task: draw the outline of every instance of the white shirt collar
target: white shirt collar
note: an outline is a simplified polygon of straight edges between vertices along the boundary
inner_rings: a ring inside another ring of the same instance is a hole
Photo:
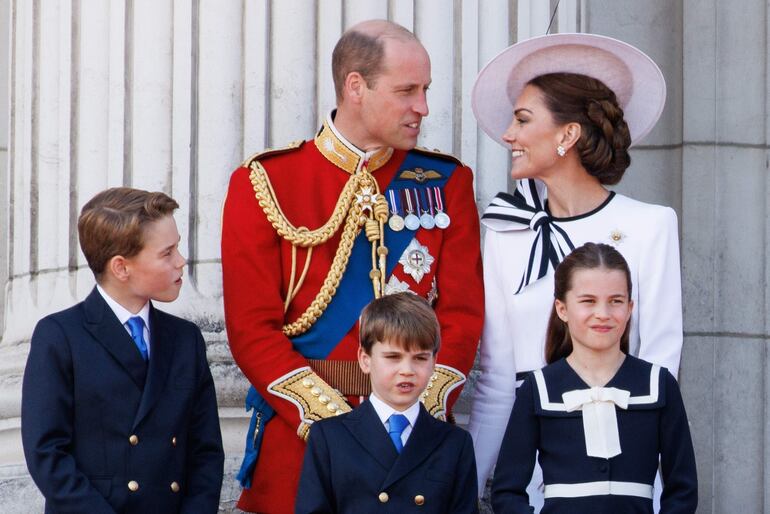
[[[369,397],[370,402],[374,408],[379,418],[384,425],[387,422],[391,415],[395,413],[405,415],[409,422],[410,427],[414,427],[415,423],[420,411],[419,400],[412,404],[409,408],[402,412],[395,410],[377,397],[374,393],[371,393]]]
[[[129,318],[136,316],[140,316],[143,320],[147,331],[149,334],[149,318],[150,302],[148,301],[137,314],[132,313],[112,298],[101,286],[97,284],[96,288],[122,325],[125,325]]]

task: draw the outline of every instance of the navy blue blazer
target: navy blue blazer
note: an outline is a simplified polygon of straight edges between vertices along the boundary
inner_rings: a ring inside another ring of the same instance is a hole
[[[25,455],[30,474],[46,499],[45,513],[90,513],[213,513],[217,511],[222,480],[224,459],[214,385],[206,358],[205,345],[199,329],[192,323],[152,308],[150,312],[151,350],[149,364],[145,363],[130,336],[95,288],[83,303],[41,319],[33,332],[22,388],[22,436]]]
[[[351,412],[314,423],[311,428],[299,483],[295,510],[296,514],[345,513],[356,514],[421,512],[446,514],[477,513],[478,508],[475,461],[471,437],[468,432],[458,427],[435,419],[421,406],[415,425],[401,453],[397,452],[385,428],[368,399]]]
[[[496,465],[492,487],[492,504],[496,513],[532,513],[525,487],[530,483],[537,450],[545,487],[545,502],[540,514],[570,513],[575,514],[653,513],[652,488],[659,465],[664,486],[661,498],[661,514],[694,514],[697,506],[697,483],[695,458],[685,410],[676,379],[665,369],[628,355],[615,375],[605,386],[630,391],[628,409],[615,407],[621,451],[619,455],[608,459],[587,456],[582,411],[567,412],[562,397],[564,392],[589,388],[564,359],[529,374],[518,391]]]

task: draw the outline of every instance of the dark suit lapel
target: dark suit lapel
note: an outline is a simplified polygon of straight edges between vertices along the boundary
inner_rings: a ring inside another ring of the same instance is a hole
[[[138,425],[156,403],[164,389],[166,384],[173,354],[174,337],[169,332],[169,327],[159,322],[159,313],[151,304],[150,317],[150,354],[148,375],[138,411],[134,423],[134,428]]]
[[[398,457],[381,487],[384,490],[412,471],[431,455],[434,450],[443,440],[448,432],[448,427],[441,421],[437,420],[429,414],[420,403],[420,412],[406,444]]]
[[[391,469],[398,456],[396,450],[374,408],[368,399],[344,418],[343,423],[363,449],[371,455],[386,471]]]
[[[84,302],[85,318],[85,328],[113,357],[126,371],[140,390],[144,387],[147,370],[147,366],[131,337],[107,304],[95,287]]]

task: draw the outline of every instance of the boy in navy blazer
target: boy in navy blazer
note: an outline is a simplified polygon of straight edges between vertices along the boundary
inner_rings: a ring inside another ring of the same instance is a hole
[[[22,439],[29,472],[46,499],[46,513],[160,513],[187,512],[213,513],[218,510],[224,459],[214,385],[206,358],[205,343],[196,325],[156,309],[150,300],[169,302],[178,297],[185,261],[178,249],[180,238],[172,213],[179,205],[167,195],[128,188],[115,188],[99,193],[84,206],[77,222],[81,247],[98,284],[83,303],[41,319],[33,332],[22,388]]]
[[[296,514],[323,513],[375,513],[379,512],[478,513],[475,459],[470,435],[459,427],[437,420],[427,412],[419,400],[432,387],[435,361],[440,344],[440,328],[434,312],[423,298],[404,292],[376,299],[365,308],[360,319],[358,360],[362,370],[370,376],[372,392],[367,401],[351,412],[317,422],[312,425],[303,464],[295,508]]]

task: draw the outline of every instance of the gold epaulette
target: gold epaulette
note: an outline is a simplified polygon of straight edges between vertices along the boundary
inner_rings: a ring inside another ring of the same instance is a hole
[[[466,166],[464,163],[454,156],[440,151],[441,150],[435,149],[431,150],[423,147],[415,147],[413,150],[419,153],[436,157],[441,159],[450,161],[455,163],[460,166]]]
[[[426,389],[421,396],[421,400],[424,406],[431,416],[447,422],[447,403],[448,397],[452,390],[461,385],[466,381],[465,375],[458,370],[448,366],[437,364],[428,384]]]
[[[296,140],[281,148],[268,148],[254,154],[241,163],[241,167],[250,167],[251,163],[256,160],[262,160],[267,157],[281,154],[296,150],[302,147],[306,141],[303,140]]]

